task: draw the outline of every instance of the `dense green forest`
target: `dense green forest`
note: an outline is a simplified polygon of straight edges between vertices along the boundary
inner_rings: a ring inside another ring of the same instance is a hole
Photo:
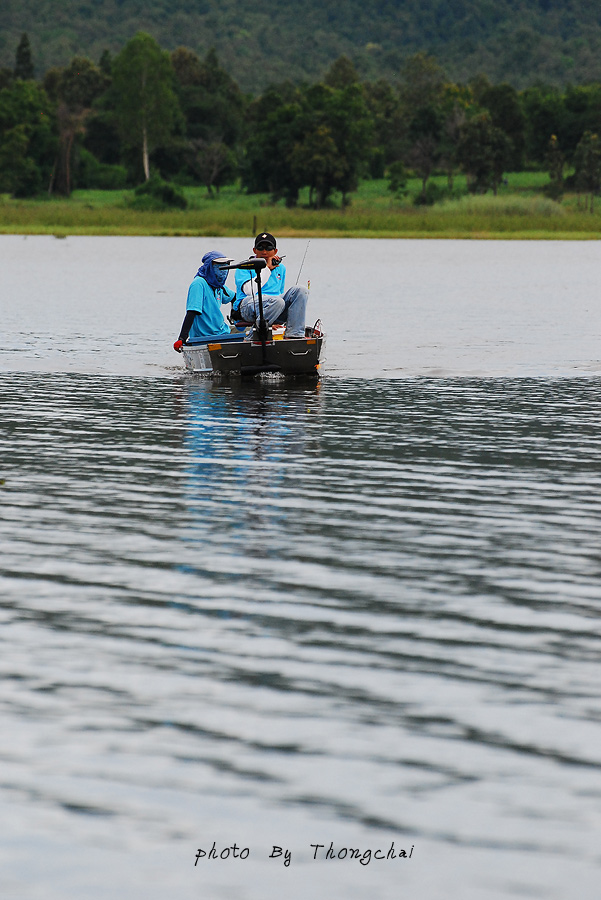
[[[114,55],[139,29],[151,33],[168,52],[184,44],[202,56],[214,45],[228,73],[254,93],[284,79],[316,81],[322,77],[333,60],[344,54],[350,58],[363,79],[396,78],[405,60],[419,51],[436,56],[452,80],[464,83],[476,73],[485,73],[492,82],[506,81],[519,89],[540,81],[558,86],[601,80],[601,3],[584,0],[361,0],[347,0],[333,5],[314,0],[290,0],[286,3],[265,5],[245,0],[117,0],[2,0],[0,7],[0,66],[11,66],[15,47],[23,32],[30,34],[38,78],[51,66],[64,65],[76,54],[98,60],[105,47]]]
[[[98,61],[76,55],[66,66],[52,67],[36,80],[35,58],[27,34],[23,34],[16,48],[13,66],[0,69],[0,192],[18,197],[49,195],[68,196],[74,188],[109,189],[137,188],[132,202],[139,210],[186,206],[182,186],[204,185],[209,195],[234,182],[248,193],[264,193],[292,208],[303,200],[312,208],[349,204],[361,179],[387,179],[392,197],[405,198],[409,176],[419,179],[420,189],[411,200],[416,205],[428,205],[466,193],[497,193],[506,173],[535,169],[549,172],[546,194],[556,201],[567,188],[585,195],[591,208],[601,184],[601,83],[561,89],[542,83],[519,91],[508,83],[494,84],[481,74],[464,84],[451,81],[435,58],[419,52],[404,62],[397,81],[362,79],[348,56],[338,57],[320,81],[295,83],[289,79],[256,95],[243,92],[212,49],[202,58],[185,46],[168,53],[148,33],[139,32],[113,56],[105,50]],[[432,178],[444,175],[444,186]]]

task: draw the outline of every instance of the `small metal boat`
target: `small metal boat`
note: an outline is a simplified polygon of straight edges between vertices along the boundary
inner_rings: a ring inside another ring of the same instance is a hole
[[[234,324],[232,333],[199,340],[189,340],[181,347],[186,368],[194,373],[251,376],[263,373],[278,373],[289,376],[309,376],[318,378],[320,374],[320,358],[325,338],[319,319],[314,326],[305,328],[305,336],[297,338],[284,338],[283,328],[276,326],[270,328],[264,320],[260,277],[259,273],[267,265],[264,259],[253,258],[237,263],[220,266],[225,269],[252,269],[256,275],[259,315],[257,323],[238,322]]]

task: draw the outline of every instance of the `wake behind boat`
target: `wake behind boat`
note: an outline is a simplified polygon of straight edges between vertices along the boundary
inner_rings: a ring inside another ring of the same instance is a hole
[[[264,319],[260,272],[267,265],[264,259],[252,257],[241,262],[220,264],[219,268],[224,270],[241,269],[254,271],[256,278],[259,315],[255,324],[242,321],[234,323],[231,334],[186,341],[181,348],[187,370],[195,373],[251,376],[263,373],[278,373],[283,375],[319,377],[320,358],[325,338],[319,319],[313,327],[305,327],[305,337],[284,338],[282,326],[269,327]]]

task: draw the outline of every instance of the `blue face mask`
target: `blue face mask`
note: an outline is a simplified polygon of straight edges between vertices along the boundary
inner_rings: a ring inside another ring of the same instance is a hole
[[[220,269],[217,265],[213,263],[212,265],[213,273],[213,279],[217,282],[217,286],[222,286],[225,284],[228,274],[228,270],[224,269]]]
[[[223,270],[214,265],[214,260],[219,259],[227,258],[221,251],[210,251],[203,256],[201,265],[196,274],[205,279],[210,286],[215,289],[223,286],[227,278],[228,270]]]

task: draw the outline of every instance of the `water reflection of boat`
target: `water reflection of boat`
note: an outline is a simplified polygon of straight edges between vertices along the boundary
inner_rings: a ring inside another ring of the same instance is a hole
[[[314,326],[305,328],[305,337],[284,338],[283,331],[276,326],[272,329],[267,324],[263,316],[261,285],[259,274],[266,264],[264,259],[252,258],[242,262],[220,267],[230,269],[242,268],[255,270],[258,298],[259,316],[255,324],[244,322],[235,323],[232,333],[198,340],[188,341],[181,347],[186,368],[196,374],[253,375],[264,373],[277,373],[282,375],[319,377],[320,357],[325,337],[319,320]]]

